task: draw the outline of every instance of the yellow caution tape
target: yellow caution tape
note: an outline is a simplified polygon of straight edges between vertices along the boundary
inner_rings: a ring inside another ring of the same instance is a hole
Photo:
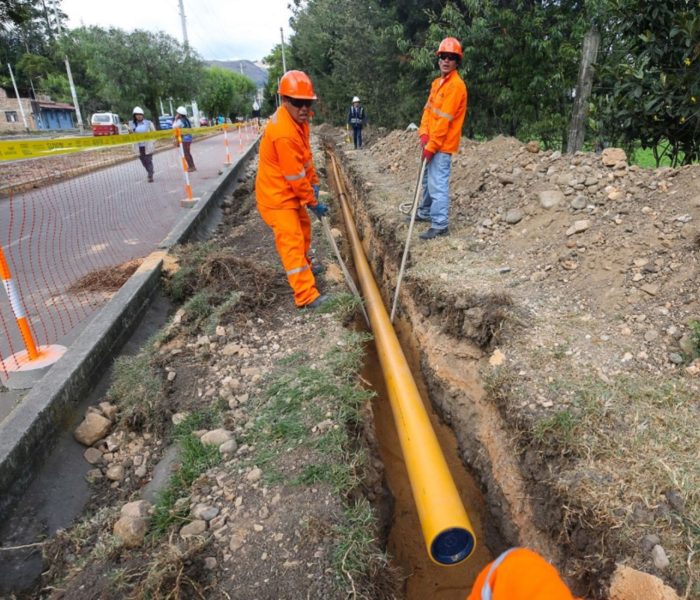
[[[0,162],[68,154],[93,149],[133,144],[138,142],[175,137],[175,130],[163,130],[154,132],[135,134],[88,137],[77,137],[46,140],[30,140],[0,141]],[[217,126],[196,128],[182,130],[183,134],[190,134],[196,136],[223,130],[222,124]],[[238,124],[228,126],[230,130],[241,126]]]

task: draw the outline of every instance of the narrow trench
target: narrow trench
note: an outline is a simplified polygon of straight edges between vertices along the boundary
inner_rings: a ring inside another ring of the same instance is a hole
[[[374,342],[367,342],[365,350],[365,363],[361,374],[376,393],[372,405],[375,431],[380,457],[384,465],[386,482],[394,500],[393,511],[387,543],[387,551],[405,578],[404,597],[408,600],[465,600],[477,575],[494,558],[487,544],[485,531],[493,532],[499,528],[488,522],[489,516],[485,501],[475,480],[462,463],[456,438],[451,428],[442,421],[431,405],[428,390],[420,371],[420,349],[412,336],[409,323],[396,322],[395,329],[450,470],[476,535],[476,548],[469,558],[455,566],[442,566],[433,562],[428,555],[411,489],[379,360]],[[358,318],[355,327],[367,331],[366,324]],[[355,277],[353,262],[348,259],[348,267]]]
[[[370,341],[366,346],[366,360],[362,375],[372,386],[376,394],[372,404],[376,436],[381,459],[385,468],[386,481],[394,499],[394,508],[387,549],[393,560],[406,578],[405,595],[406,600],[465,600],[478,573],[493,558],[485,543],[484,524],[488,517],[485,502],[474,479],[465,469],[460,459],[456,439],[451,429],[443,423],[430,405],[425,384],[422,380],[414,352],[406,352],[407,340],[401,339],[405,353],[454,480],[475,531],[477,543],[474,553],[466,560],[455,566],[448,567],[435,564],[430,559],[426,549],[387,394],[383,376],[374,344]]]

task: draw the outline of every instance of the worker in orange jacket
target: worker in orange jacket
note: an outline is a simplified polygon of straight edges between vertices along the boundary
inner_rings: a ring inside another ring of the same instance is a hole
[[[441,75],[433,81],[429,97],[424,109],[418,133],[423,148],[422,157],[427,163],[424,177],[423,198],[416,214],[416,220],[430,222],[432,227],[418,237],[425,241],[449,234],[448,225],[449,203],[449,182],[452,154],[458,152],[463,124],[467,110],[467,88],[457,70],[461,62],[463,54],[460,42],[456,38],[448,37],[442,40],[436,53],[438,57],[438,65]]]
[[[313,211],[319,219],[329,211],[325,204],[318,202],[319,180],[314,167],[310,141],[308,120],[312,103],[316,98],[310,78],[303,71],[293,70],[288,72],[281,78],[278,91],[282,104],[267,123],[260,144],[258,173],[256,179],[256,192],[257,206],[263,220],[274,232],[276,248],[286,272],[288,281],[294,292],[295,303],[297,307],[317,308],[327,301],[328,297],[320,294],[317,288],[309,255],[311,240],[311,224],[307,209]]]
[[[478,576],[470,594],[466,600],[576,600],[558,574],[557,570],[534,551],[524,548],[512,548],[503,553],[499,557],[484,568]]]

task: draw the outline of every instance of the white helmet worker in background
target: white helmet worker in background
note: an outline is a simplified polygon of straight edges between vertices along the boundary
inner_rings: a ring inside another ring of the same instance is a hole
[[[183,130],[188,130],[192,128],[192,124],[187,116],[187,111],[185,106],[177,106],[175,118],[172,125],[173,129],[181,129],[181,137],[183,154],[187,164],[189,173],[197,170],[191,153],[191,149],[192,137],[191,133],[187,133]]]
[[[155,149],[155,142],[151,140],[137,142],[133,147],[147,173],[147,182],[153,182],[154,170],[152,156]],[[155,127],[153,123],[145,118],[143,109],[139,106],[135,106],[132,112],[132,119],[129,123],[129,129],[130,133],[147,133],[155,131]]]
[[[366,121],[366,116],[364,107],[361,106],[359,97],[355,95],[352,99],[352,105],[349,111],[347,122],[352,127],[353,133],[354,148],[358,149],[362,147],[362,129]]]

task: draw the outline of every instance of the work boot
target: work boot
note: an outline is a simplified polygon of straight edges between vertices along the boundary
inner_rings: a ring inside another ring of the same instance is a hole
[[[325,266],[321,263],[311,264],[311,270],[314,276],[317,276],[321,274],[325,271]]]
[[[188,172],[193,172],[197,171],[196,167],[190,167],[188,170]]]
[[[147,181],[150,183],[154,182],[154,180],[153,175],[148,175]]]
[[[446,236],[450,234],[448,228],[440,229],[436,229],[432,227],[420,235],[419,234],[419,238],[423,240],[430,240],[435,238],[439,236]]]
[[[303,308],[310,309],[317,309],[324,305],[330,300],[329,296],[322,294],[312,302],[304,306]]]

